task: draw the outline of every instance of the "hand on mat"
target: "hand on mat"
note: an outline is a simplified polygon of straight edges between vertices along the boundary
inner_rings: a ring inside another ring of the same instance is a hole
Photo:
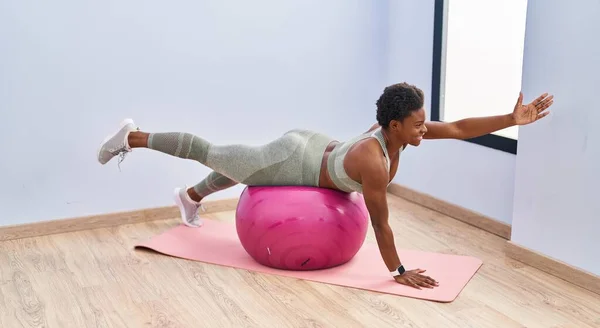
[[[421,287],[429,288],[433,288],[438,286],[438,282],[428,276],[420,275],[427,270],[417,269],[414,270],[407,271],[400,276],[394,276],[395,280],[399,283],[419,289],[423,289]]]
[[[525,125],[536,121],[548,115],[549,111],[544,111],[551,106],[553,102],[553,96],[546,93],[543,94],[529,104],[525,105],[522,104],[524,94],[520,93],[512,115],[514,119],[516,125]]]

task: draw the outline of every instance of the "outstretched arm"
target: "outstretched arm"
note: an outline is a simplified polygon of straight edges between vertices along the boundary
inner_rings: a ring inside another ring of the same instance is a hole
[[[364,156],[370,159],[361,163],[361,177],[363,188],[363,194],[367,208],[371,218],[372,225],[380,252],[384,262],[389,272],[395,271],[402,263],[400,260],[395,246],[393,233],[388,221],[389,217],[389,211],[387,201],[387,196],[388,174],[384,163],[372,159],[378,158],[376,151],[370,151],[372,156]],[[437,286],[437,282],[433,279],[424,275],[420,275],[426,270],[417,269],[406,271],[403,275],[394,277],[397,282],[409,286],[419,289],[422,287],[431,288]]]
[[[448,123],[444,122],[430,121],[425,123],[428,132],[422,137],[425,139],[469,139],[484,135],[510,127],[515,125],[515,121],[511,114],[504,115],[468,118]]]
[[[468,139],[478,137],[516,125],[525,125],[536,121],[548,115],[549,111],[544,111],[551,106],[553,102],[553,96],[549,96],[545,93],[527,105],[522,105],[523,95],[521,92],[512,113],[493,116],[468,118],[449,123],[441,122],[426,122],[425,124],[428,131],[424,136],[425,139]]]

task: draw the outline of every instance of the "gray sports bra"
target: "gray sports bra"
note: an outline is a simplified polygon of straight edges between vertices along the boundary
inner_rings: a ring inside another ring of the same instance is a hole
[[[351,147],[357,142],[369,138],[374,138],[378,140],[383,150],[387,163],[387,169],[389,173],[391,161],[386,147],[385,140],[380,127],[373,131],[362,134],[336,145],[329,156],[327,163],[327,169],[331,179],[336,186],[341,190],[346,192],[350,192],[354,191],[362,193],[362,185],[349,177],[346,172],[343,165],[346,155]]]

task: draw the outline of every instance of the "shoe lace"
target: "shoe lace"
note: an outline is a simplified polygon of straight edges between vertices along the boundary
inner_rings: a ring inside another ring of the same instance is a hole
[[[196,218],[199,218],[200,214],[206,212],[206,209],[204,205],[202,204],[197,204],[195,209],[194,214]]]
[[[121,170],[120,165],[124,160],[128,153],[131,152],[131,149],[127,149],[127,146],[125,145],[121,145],[120,147],[115,150],[112,150],[113,154],[116,151],[118,151],[118,155],[119,157],[117,163],[120,172]],[[140,128],[138,127],[134,130],[139,131],[140,131]]]
[[[125,158],[129,152],[125,150],[124,150],[120,152],[119,152],[118,156],[119,156],[117,164],[119,169],[120,172],[121,170],[120,166],[121,162],[123,162]]]
[[[194,213],[192,217],[192,222],[199,221],[200,219],[200,215],[199,211],[203,212],[207,211],[206,210],[203,204],[197,204],[199,205],[195,205],[195,211],[192,213]]]

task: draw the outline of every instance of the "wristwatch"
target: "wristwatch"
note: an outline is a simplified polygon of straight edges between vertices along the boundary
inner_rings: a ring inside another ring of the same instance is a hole
[[[406,270],[405,269],[402,264],[394,271],[392,271],[389,273],[393,276],[391,277],[399,276],[405,273]]]

